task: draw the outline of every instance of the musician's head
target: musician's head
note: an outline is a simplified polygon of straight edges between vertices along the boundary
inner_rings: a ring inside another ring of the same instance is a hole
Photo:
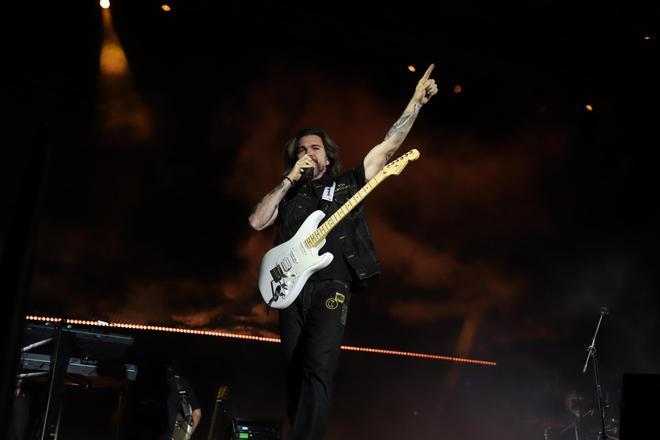
[[[173,373],[180,373],[181,367],[181,363],[178,359],[174,358],[171,358],[167,359],[167,368],[168,372]]]
[[[314,179],[321,177],[328,170],[334,176],[338,176],[341,171],[341,165],[338,156],[338,146],[328,135],[322,128],[307,128],[301,130],[285,144],[285,174],[288,174],[295,163],[302,157],[306,155],[310,158],[315,165],[314,174]]]

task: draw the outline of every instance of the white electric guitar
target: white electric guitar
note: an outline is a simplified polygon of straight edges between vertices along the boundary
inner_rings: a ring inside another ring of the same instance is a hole
[[[270,308],[284,309],[289,306],[296,298],[302,290],[306,282],[312,274],[328,266],[334,258],[330,251],[318,256],[319,251],[325,244],[326,238],[332,229],[376,187],[389,176],[400,174],[409,162],[416,160],[420,154],[418,149],[414,149],[388,164],[370,180],[352,197],[320,226],[317,226],[326,215],[320,210],[316,210],[309,215],[292,238],[268,251],[264,256],[261,263],[258,282],[261,295]]]

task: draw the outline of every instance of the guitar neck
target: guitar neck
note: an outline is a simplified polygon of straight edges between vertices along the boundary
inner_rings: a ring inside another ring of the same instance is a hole
[[[215,425],[217,417],[217,412],[220,402],[221,404],[221,399],[216,399],[214,409],[212,414],[212,418],[207,438],[207,440],[213,440],[213,436],[215,428]]]
[[[390,176],[382,170],[370,180],[353,196],[330,217],[323,222],[313,233],[304,240],[305,246],[311,248],[318,246],[328,235],[336,225],[358,205],[372,191],[383,181]]]

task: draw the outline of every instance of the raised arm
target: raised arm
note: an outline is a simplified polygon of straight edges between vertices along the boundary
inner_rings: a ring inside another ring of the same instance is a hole
[[[387,163],[403,142],[408,134],[422,106],[428,102],[437,92],[437,86],[434,80],[429,78],[434,67],[432,63],[417,84],[414,94],[401,116],[394,124],[388,132],[382,142],[371,149],[364,159],[365,176],[368,181],[375,176]]]

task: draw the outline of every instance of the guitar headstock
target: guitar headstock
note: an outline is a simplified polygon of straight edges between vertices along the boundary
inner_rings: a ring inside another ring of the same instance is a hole
[[[383,168],[382,172],[387,175],[399,175],[408,164],[409,163],[418,159],[420,155],[419,150],[415,149],[410,150],[410,151],[389,163]]]
[[[227,397],[229,393],[229,389],[227,385],[221,385],[218,390],[217,397],[216,395],[216,400],[225,400]]]

